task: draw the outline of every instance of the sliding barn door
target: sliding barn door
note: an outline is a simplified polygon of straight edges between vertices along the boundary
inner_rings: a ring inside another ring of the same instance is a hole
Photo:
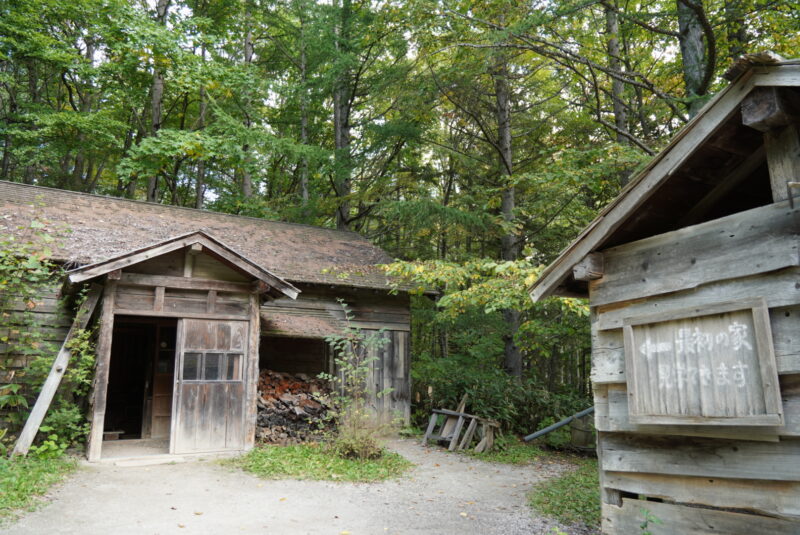
[[[176,365],[176,399],[174,405],[172,435],[170,451],[174,453],[204,452],[243,449],[245,436],[244,413],[248,337],[249,323],[245,321],[232,321],[183,319],[178,323],[178,357]]]

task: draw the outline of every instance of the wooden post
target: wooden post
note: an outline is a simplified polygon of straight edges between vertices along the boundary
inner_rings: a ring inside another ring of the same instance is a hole
[[[85,328],[93,313],[102,292],[102,286],[93,284],[85,300],[78,310],[68,333],[53,363],[52,367],[25,425],[16,442],[12,455],[26,455],[37,433],[63,377],[70,360],[71,354],[67,346],[68,342],[73,338],[77,331]]]
[[[784,88],[774,87],[761,87],[754,90],[742,102],[741,107],[743,124],[764,133],[764,140],[770,177],[770,181],[774,202],[786,200],[789,195],[788,182],[800,181],[800,133],[797,128],[800,123],[800,98],[794,93]]]
[[[107,280],[104,293],[100,328],[97,345],[97,358],[93,393],[92,398],[91,428],[87,446],[87,457],[90,462],[99,461],[101,454],[107,396],[107,391],[112,342],[113,336],[115,296],[118,282],[114,280]]]
[[[774,203],[788,199],[789,195],[788,183],[800,181],[800,134],[796,125],[790,125],[765,133],[764,137],[770,177],[770,182]]]
[[[250,317],[248,351],[248,355],[246,368],[247,372],[245,394],[245,421],[243,429],[245,433],[244,446],[247,451],[255,445],[255,434],[257,421],[257,400],[258,394],[257,389],[259,370],[260,321],[260,299],[258,294],[254,292],[250,296]]]

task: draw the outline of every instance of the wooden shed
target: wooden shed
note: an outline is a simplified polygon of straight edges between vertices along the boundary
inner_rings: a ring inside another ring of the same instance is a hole
[[[103,459],[104,438],[148,439],[156,452],[176,454],[246,450],[254,444],[258,376],[261,369],[312,375],[333,370],[333,356],[324,338],[343,331],[345,315],[339,300],[347,302],[352,314],[352,324],[366,331],[382,331],[387,342],[379,351],[370,376],[374,393],[391,388],[391,394],[369,400],[379,419],[409,419],[410,306],[408,293],[396,291],[377,265],[392,261],[388,255],[354,233],[64,191],[0,181],[0,232],[24,236],[33,220],[55,237],[51,259],[67,267],[71,291],[90,283],[103,290],[96,314],[99,320],[98,357],[90,417],[92,422],[88,450],[89,460]],[[32,311],[45,338],[59,346],[74,318],[59,312],[58,297],[64,287],[61,282],[34,302]],[[28,361],[18,354],[12,368],[24,369]]]
[[[639,533],[644,527],[652,533],[800,534],[800,211],[800,63],[752,58],[741,60],[731,72],[733,81],[706,106],[543,273],[530,292],[535,301],[551,295],[588,297],[591,309],[592,373],[600,471],[603,533],[616,534]]]

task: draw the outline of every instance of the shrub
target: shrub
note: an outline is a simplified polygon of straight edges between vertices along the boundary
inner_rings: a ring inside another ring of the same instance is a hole
[[[557,421],[587,407],[592,402],[575,393],[547,391],[533,379],[516,380],[497,367],[485,365],[468,355],[453,354],[445,358],[432,358],[424,354],[417,358],[412,369],[415,398],[419,400],[415,407],[414,424],[421,426],[426,425],[432,408],[455,408],[464,394],[468,394],[467,412],[499,421],[504,430],[518,434],[528,434],[543,426],[544,420]]]
[[[374,392],[369,388],[370,364],[377,360],[376,354],[380,348],[388,342],[382,331],[368,332],[352,327],[351,322],[352,317],[346,304],[339,299],[345,313],[346,327],[342,334],[326,337],[335,355],[336,374],[332,375],[324,373],[319,376],[333,383],[335,395],[332,405],[336,408],[327,413],[335,420],[335,430],[329,444],[331,451],[342,457],[362,460],[377,459],[384,453],[378,438],[382,431],[368,403],[371,395],[383,396],[390,391]]]

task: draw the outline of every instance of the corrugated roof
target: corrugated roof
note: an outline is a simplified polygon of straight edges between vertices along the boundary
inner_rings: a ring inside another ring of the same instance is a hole
[[[389,280],[377,265],[393,261],[389,255],[356,233],[171,206],[67,191],[0,181],[0,233],[21,234],[33,218],[43,222],[49,232],[60,236],[53,248],[53,259],[77,265],[95,263],[181,234],[200,231],[216,237],[278,276],[292,282],[319,283],[368,288],[388,288]]]

